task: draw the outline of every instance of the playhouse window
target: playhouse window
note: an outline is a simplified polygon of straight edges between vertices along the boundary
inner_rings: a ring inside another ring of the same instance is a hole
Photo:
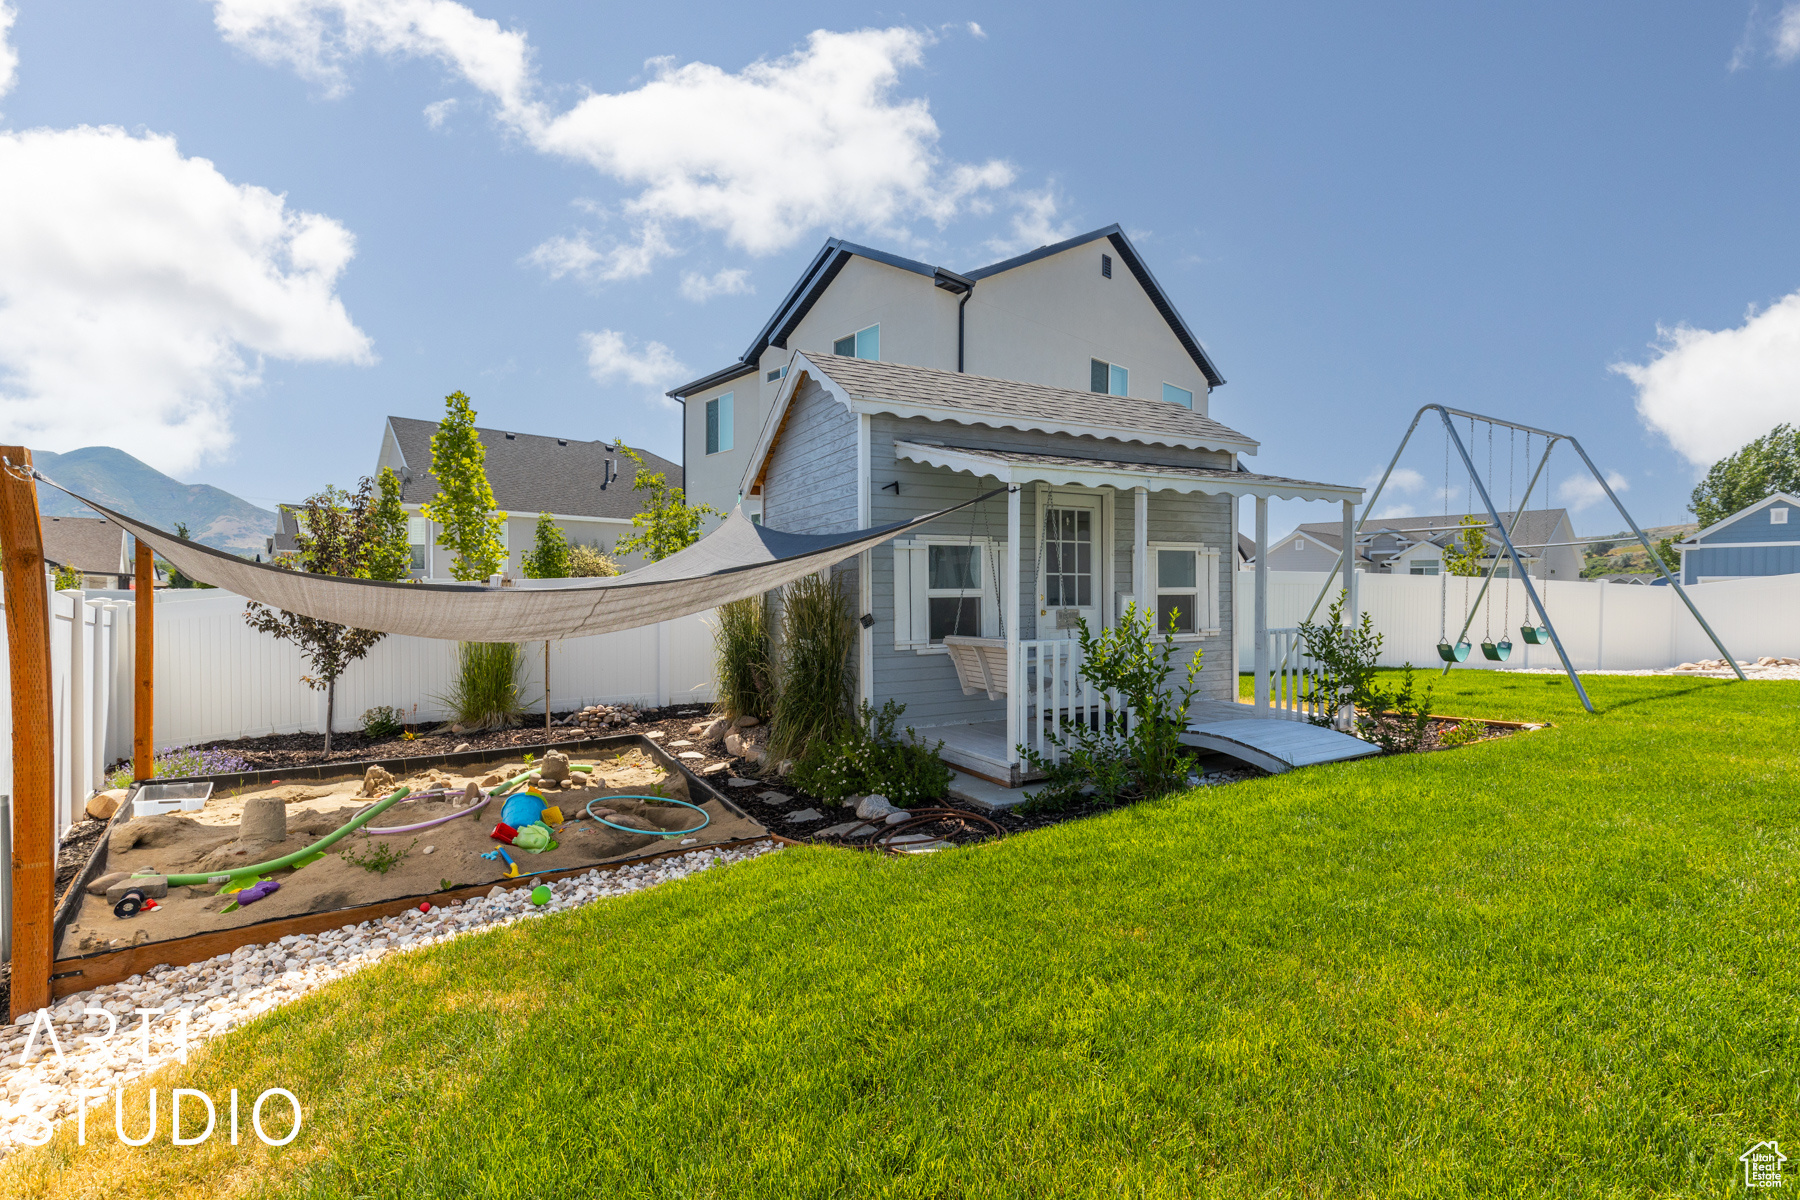
[[[920,539],[895,543],[895,577],[894,596],[896,648],[923,649],[941,646],[944,636],[996,636],[999,630],[998,604],[993,585],[1004,544],[989,538]]]
[[[1219,631],[1217,551],[1198,544],[1152,544],[1150,568],[1155,597],[1158,632],[1168,632],[1172,618],[1176,634],[1213,634]]]

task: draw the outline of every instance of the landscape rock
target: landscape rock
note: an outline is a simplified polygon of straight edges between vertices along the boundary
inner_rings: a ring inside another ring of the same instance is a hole
[[[127,872],[117,871],[101,875],[89,883],[84,890],[87,895],[103,896],[112,884],[127,877]]]
[[[686,733],[690,738],[701,736],[705,731],[707,727],[707,723],[702,722],[691,725]]]
[[[485,777],[480,782],[480,786],[485,789],[495,787],[504,782],[503,776],[498,773],[492,773]]]
[[[167,897],[168,893],[167,877],[162,875],[127,876],[115,882],[108,887],[105,894],[108,904],[116,904],[129,890],[140,889],[146,897],[159,899]]]
[[[278,796],[259,796],[248,800],[245,804],[239,827],[239,840],[272,844],[284,841],[287,836],[286,806]]]
[[[746,744],[739,734],[734,731],[726,734],[724,740],[724,746],[727,753],[733,756],[741,756],[745,753]]]
[[[365,772],[363,786],[357,795],[367,798],[377,797],[391,791],[395,782],[394,776],[379,765],[372,765]]]
[[[755,727],[760,723],[759,718],[751,715],[744,715],[737,718],[734,723],[737,728],[742,729]]]
[[[794,763],[792,759],[784,759],[777,765],[776,769],[778,776],[784,777],[790,774],[794,768]]]
[[[686,760],[701,760],[706,757],[703,753],[696,751],[680,751],[676,757]]]
[[[701,736],[703,740],[714,741],[722,739],[730,725],[728,720],[722,717],[709,724]]]
[[[472,747],[470,743],[465,742],[458,744],[455,748],[454,753],[461,753],[470,751]]]
[[[193,822],[170,814],[160,814],[136,819],[112,831],[108,840],[109,852],[118,853],[125,852],[140,846],[151,847],[167,844],[171,839],[186,831]]]
[[[747,761],[757,765],[766,764],[767,752],[763,747],[754,745],[747,745],[742,757]]]
[[[885,818],[885,823],[889,825],[898,824],[911,818],[911,813],[905,810],[892,810]]]
[[[111,818],[126,798],[127,792],[123,789],[115,789],[100,792],[89,798],[85,806],[88,817],[104,820]]]
[[[758,794],[758,799],[768,804],[777,805],[790,803],[792,798],[771,789]]]
[[[791,823],[803,823],[822,820],[824,815],[814,808],[809,808],[786,815],[785,820]]]
[[[872,835],[877,828],[864,822],[857,821],[842,823],[820,830],[816,836],[823,837],[847,837],[864,838]]]
[[[894,809],[885,796],[878,794],[870,794],[862,798],[855,806],[856,815],[862,819],[867,820],[885,816]]]
[[[728,786],[735,788],[744,788],[757,786],[758,781],[753,779],[738,777],[733,777],[727,781]]]
[[[589,777],[587,773],[579,771],[571,771],[569,780],[572,785],[577,788],[586,788],[589,784]]]
[[[728,769],[729,764],[724,762],[717,762],[708,765],[702,768],[700,773],[703,775],[711,775],[723,772]]]

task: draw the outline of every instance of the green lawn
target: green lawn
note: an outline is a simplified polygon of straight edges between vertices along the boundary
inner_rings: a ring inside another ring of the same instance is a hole
[[[1716,1195],[1733,1190],[1738,1155],[1759,1139],[1800,1139],[1796,868],[1798,684],[1596,677],[1597,718],[1582,714],[1566,680],[1460,671],[1438,689],[1437,711],[1555,722],[1556,728],[1448,752],[1329,767],[1169,799],[991,845],[898,862],[829,848],[797,850],[560,917],[399,958],[226,1036],[162,1082],[224,1094],[284,1085],[301,1095],[310,1123],[291,1147],[168,1146],[122,1149],[108,1131],[78,1150],[71,1132],[0,1171],[0,1194],[172,1196],[908,1196]]]

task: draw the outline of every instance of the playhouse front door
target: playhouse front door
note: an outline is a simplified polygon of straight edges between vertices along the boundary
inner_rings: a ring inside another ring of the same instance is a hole
[[[1098,497],[1056,495],[1045,510],[1039,629],[1039,638],[1076,638],[1079,621],[1085,621],[1090,632],[1099,632],[1102,590],[1098,573],[1100,562],[1100,501]]]

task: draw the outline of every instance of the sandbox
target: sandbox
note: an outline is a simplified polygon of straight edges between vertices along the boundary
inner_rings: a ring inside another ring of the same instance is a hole
[[[585,787],[542,787],[546,801],[562,811],[554,848],[536,854],[505,846],[520,874],[510,878],[508,863],[481,857],[503,845],[491,837],[504,801],[496,797],[482,810],[415,832],[386,836],[354,832],[302,867],[268,872],[281,888],[260,901],[228,911],[233,898],[218,885],[172,886],[156,907],[129,918],[116,917],[107,896],[88,894],[81,884],[114,872],[202,873],[273,860],[315,843],[371,806],[361,762],[226,778],[200,811],[127,819],[124,807],[80,884],[70,890],[58,914],[59,941],[52,976],[58,995],[118,979],[160,963],[187,964],[242,945],[358,922],[425,902],[439,903],[603,866],[767,837],[767,831],[648,739],[628,736],[560,746],[574,764],[594,766]],[[495,751],[379,763],[414,794],[374,817],[371,830],[421,824],[471,807],[463,792],[470,783],[489,786],[533,769],[520,752]],[[260,797],[276,797],[286,815],[287,838],[279,842],[245,843],[239,826],[246,804]],[[673,832],[674,837],[623,832],[589,818],[584,811],[596,798],[615,824]],[[704,828],[686,833],[702,818],[691,808],[642,800],[608,799],[632,794],[660,796],[697,805],[711,818]]]

